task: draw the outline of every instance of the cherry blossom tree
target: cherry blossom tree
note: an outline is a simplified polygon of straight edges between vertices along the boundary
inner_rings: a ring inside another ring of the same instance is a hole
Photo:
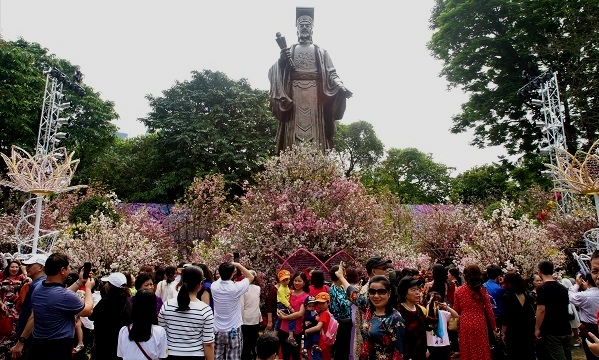
[[[242,253],[253,266],[267,267],[264,255],[276,253],[284,257],[300,247],[304,247],[323,259],[343,249],[359,261],[381,250],[381,246],[387,242],[382,208],[375,197],[367,194],[363,185],[354,177],[344,177],[342,164],[335,152],[322,153],[316,148],[309,145],[298,145],[264,162],[264,171],[256,175],[256,185],[245,185],[246,195],[240,199],[240,204],[232,211],[227,228],[219,235],[221,242]]]
[[[89,224],[83,223],[71,227],[62,233],[53,250],[66,253],[74,265],[80,265],[89,260],[100,275],[104,275],[116,271],[137,271],[141,265],[171,264],[175,263],[177,256],[176,247],[161,224],[146,217],[144,212],[140,211],[128,217],[116,222],[102,214],[92,217]]]
[[[476,263],[483,267],[493,264],[506,268],[517,268],[524,277],[530,276],[537,268],[538,263],[543,260],[551,260],[558,268],[564,265],[566,258],[562,248],[550,237],[547,229],[539,225],[525,214],[518,218],[514,218],[515,205],[502,200],[500,209],[495,209],[489,219],[481,218],[475,224],[470,238],[464,240],[459,244],[460,248],[457,254],[457,262],[462,265]]]
[[[176,243],[179,245],[180,251],[184,255],[198,256],[198,252],[192,249],[200,243],[205,243],[200,248],[205,249],[211,248],[210,244],[214,235],[221,231],[228,221],[228,206],[226,196],[224,175],[220,174],[215,174],[200,178],[195,178],[193,182],[186,190],[183,199],[173,207],[170,218],[169,227]],[[201,254],[205,250],[198,250]]]

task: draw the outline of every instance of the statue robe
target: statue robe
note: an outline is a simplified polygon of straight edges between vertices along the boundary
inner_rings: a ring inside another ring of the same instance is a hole
[[[333,148],[333,139],[335,132],[335,121],[342,118],[345,110],[346,102],[345,92],[340,89],[342,83],[327,52],[316,45],[309,46],[315,56],[310,55],[302,45],[295,44],[291,48],[291,56],[296,66],[295,70],[291,70],[286,61],[280,60],[272,66],[269,72],[270,90],[270,107],[274,115],[279,121],[279,127],[277,133],[277,152],[284,150],[296,143],[309,141],[317,143],[323,150]]]

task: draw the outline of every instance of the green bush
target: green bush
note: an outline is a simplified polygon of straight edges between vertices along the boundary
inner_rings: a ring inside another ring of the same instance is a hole
[[[116,222],[120,220],[120,216],[119,215],[112,206],[107,198],[100,196],[93,196],[83,201],[74,207],[69,216],[69,221],[75,224],[84,222],[89,224],[90,217],[101,213],[110,218]]]

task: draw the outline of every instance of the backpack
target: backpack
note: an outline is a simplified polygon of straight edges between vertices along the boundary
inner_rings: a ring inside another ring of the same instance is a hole
[[[335,342],[338,329],[338,322],[329,312],[330,316],[330,321],[326,330],[322,329],[321,328],[321,333],[320,335],[324,345],[327,347],[331,347]]]

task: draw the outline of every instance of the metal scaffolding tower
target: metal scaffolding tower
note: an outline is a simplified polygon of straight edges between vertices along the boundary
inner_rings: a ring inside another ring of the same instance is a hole
[[[551,165],[557,166],[557,155],[555,150],[559,148],[567,149],[566,138],[564,128],[564,110],[560,98],[558,83],[557,78],[557,74],[551,71],[548,71],[532,79],[529,83],[519,90],[519,95],[528,96],[535,93],[540,95],[540,99],[533,98],[531,101],[532,105],[539,107],[542,115],[542,120],[536,120],[535,125],[540,129],[543,134],[544,138],[539,149],[540,152],[549,156]],[[560,194],[555,199],[560,212],[567,213],[570,209],[572,194],[568,192],[555,192]],[[546,170],[542,172],[553,179],[557,179],[556,174],[550,170]]]
[[[64,102],[63,88],[67,87],[79,95],[85,94],[83,89],[79,84],[82,76],[79,71],[74,82],[69,79],[65,74],[54,67],[44,71],[46,79],[37,143],[35,150],[35,157],[39,159],[44,156],[53,153],[62,139],[67,139],[68,133],[58,131],[63,126],[72,124],[72,116],[60,117],[64,110],[70,107],[70,102]],[[40,252],[49,254],[60,232],[53,230],[40,229],[40,219],[44,195],[49,195],[31,192],[32,196],[21,208],[21,217],[17,225],[16,230],[18,253],[22,254],[30,252],[34,254]],[[60,152],[56,152],[53,156],[60,161],[65,160]],[[44,171],[51,171],[51,168]]]

